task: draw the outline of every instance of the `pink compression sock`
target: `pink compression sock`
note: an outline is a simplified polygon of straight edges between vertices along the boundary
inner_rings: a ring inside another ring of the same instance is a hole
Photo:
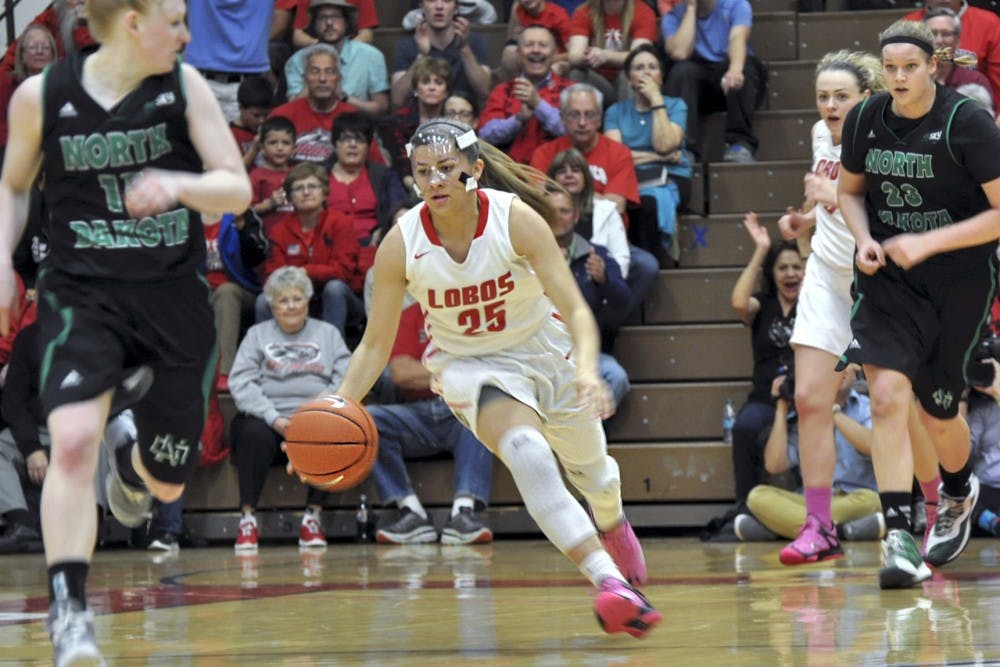
[[[832,489],[829,487],[806,487],[804,491],[806,510],[806,514],[812,514],[820,519],[823,526],[829,526],[832,524],[831,513]]]

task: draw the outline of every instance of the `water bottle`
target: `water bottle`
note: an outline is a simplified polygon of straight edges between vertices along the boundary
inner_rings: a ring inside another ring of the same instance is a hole
[[[356,513],[356,528],[357,532],[356,537],[358,542],[368,542],[372,541],[374,534],[374,523],[371,518],[367,505],[367,499],[366,494],[361,494],[359,507]]]
[[[736,411],[733,399],[728,398],[724,404],[722,421],[723,431],[723,441],[731,446],[733,442],[733,429],[736,417]]]

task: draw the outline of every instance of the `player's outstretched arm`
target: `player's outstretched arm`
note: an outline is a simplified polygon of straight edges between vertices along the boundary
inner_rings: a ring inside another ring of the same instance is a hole
[[[26,224],[30,191],[41,163],[42,106],[41,101],[42,77],[31,77],[22,84],[14,94],[8,110],[9,136],[0,183],[0,335],[7,335],[10,329],[11,311],[16,305],[17,289],[12,262],[12,256]]]
[[[393,227],[378,248],[374,264],[374,283],[372,301],[364,336],[352,355],[346,374],[337,394],[361,401],[371,388],[387,364],[399,324],[406,284],[405,273],[405,246],[398,227]]]
[[[591,310],[583,298],[549,226],[541,216],[521,200],[515,199],[512,203],[510,218],[510,236],[515,252],[526,257],[534,269],[545,291],[568,326],[575,346],[574,359],[577,366],[577,383],[578,401],[591,408],[604,419],[613,413],[613,406],[606,386],[601,379],[598,368],[600,345],[600,335]]]

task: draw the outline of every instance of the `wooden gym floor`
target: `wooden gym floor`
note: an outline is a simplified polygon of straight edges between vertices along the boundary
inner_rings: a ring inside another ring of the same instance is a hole
[[[257,556],[237,557],[231,548],[187,549],[168,557],[140,551],[102,551],[97,554],[89,583],[89,601],[95,612],[98,638],[110,665],[268,665],[272,667],[335,665],[619,665],[632,667],[674,665],[923,665],[1000,663],[1000,577],[997,540],[974,540],[961,558],[918,589],[880,592],[873,576],[879,559],[876,542],[847,544],[845,559],[792,569],[781,566],[776,557],[781,544],[704,544],[690,538],[644,539],[652,580],[643,589],[666,618],[644,641],[601,633],[591,611],[592,590],[564,557],[546,542],[506,540],[478,547],[332,545],[325,551],[300,554],[298,547],[263,544]],[[51,665],[51,648],[42,621],[47,605],[43,562],[39,555],[0,557],[0,665]]]

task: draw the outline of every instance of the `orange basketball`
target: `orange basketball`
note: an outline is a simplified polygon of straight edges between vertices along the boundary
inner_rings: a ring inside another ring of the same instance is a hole
[[[357,485],[367,477],[376,459],[378,448],[378,434],[372,418],[366,409],[354,400],[335,395],[324,395],[302,405],[292,417],[284,435],[287,455],[296,472],[314,487],[329,491],[341,491]]]

